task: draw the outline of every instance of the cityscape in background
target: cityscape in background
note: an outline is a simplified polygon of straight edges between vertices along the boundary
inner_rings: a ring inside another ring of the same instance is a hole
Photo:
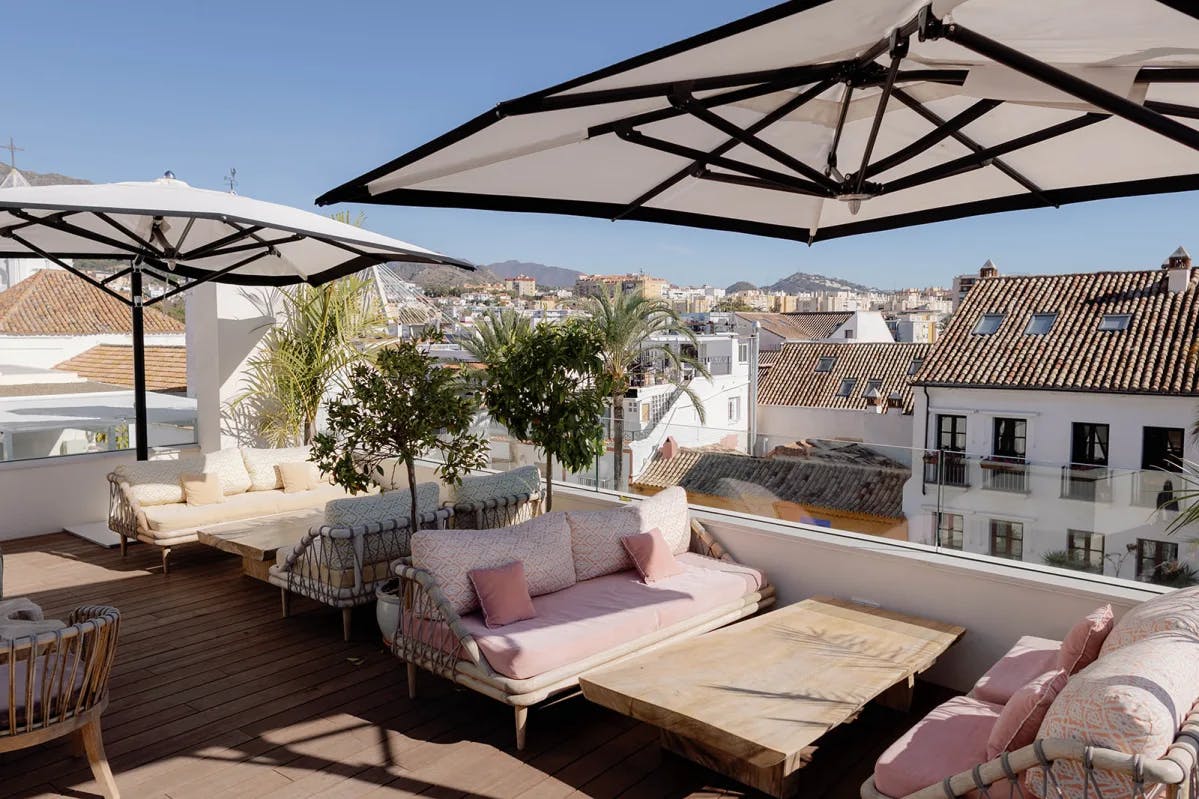
[[[1195,581],[1199,546],[1170,527],[1188,502],[1198,386],[1192,349],[1199,331],[1199,285],[1186,250],[1180,247],[1160,264],[1134,271],[1010,276],[983,255],[948,285],[881,290],[818,274],[796,273],[769,285],[686,286],[647,273],[597,274],[510,260],[468,272],[440,266],[389,264],[369,270],[392,339],[437,339],[431,350],[450,365],[476,360],[464,344],[488,315],[509,309],[537,325],[585,315],[589,297],[634,292],[666,303],[696,336],[663,342],[703,364],[708,376],[645,359],[623,401],[624,434],[591,469],[554,477],[599,489],[648,494],[682,484],[695,504],[1096,575],[1178,584]],[[123,306],[46,260],[0,259],[0,459],[21,460],[130,448],[134,441],[130,320]],[[150,445],[169,448],[196,442],[199,417],[188,339],[212,320],[210,306],[189,300],[146,315]],[[542,462],[540,454],[489,419],[479,420],[491,442],[491,465],[498,470]],[[74,266],[97,277],[114,276],[121,264],[80,261]],[[22,185],[25,175],[11,168],[3,185]],[[618,477],[612,461],[618,449],[623,466]]]

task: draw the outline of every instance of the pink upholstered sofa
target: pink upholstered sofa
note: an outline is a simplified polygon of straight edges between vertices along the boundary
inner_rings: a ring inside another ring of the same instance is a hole
[[[698,523],[690,521],[685,491],[677,487],[631,505],[607,511],[550,513],[512,527],[485,531],[425,530],[412,535],[411,556],[394,564],[401,585],[395,600],[401,605],[389,643],[394,653],[408,663],[409,692],[415,695],[416,668],[421,667],[515,707],[517,749],[523,748],[528,707],[578,684],[579,676],[591,669],[637,656],[664,644],[726,625],[774,603],[774,591],[760,571],[735,563]],[[536,616],[496,628],[488,628],[467,572],[495,567],[521,560]],[[681,573],[649,584],[642,581],[620,538],[657,528],[671,549]]]
[[[1024,636],[966,694],[941,704],[898,740],[877,760],[873,777],[862,786],[862,799],[943,799],[947,796],[1027,795],[1062,799],[1167,795],[1199,776],[1199,587],[1172,592],[1143,603],[1113,623],[1110,607],[1101,608],[1078,622],[1062,642]]]

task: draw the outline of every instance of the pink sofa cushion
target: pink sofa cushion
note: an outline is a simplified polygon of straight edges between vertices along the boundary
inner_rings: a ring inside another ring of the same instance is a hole
[[[614,648],[735,601],[758,590],[765,582],[761,574],[752,568],[706,558],[691,552],[676,557],[683,573],[649,585],[642,583],[635,569],[582,581],[564,590],[533,598],[536,618],[516,622],[496,631],[488,628],[480,614],[475,613],[462,617],[462,625],[471,633],[492,669],[512,679],[527,679]]]
[[[1161,758],[1174,739],[1185,716],[1199,698],[1199,642],[1177,635],[1154,636],[1104,654],[1087,668],[1072,676],[1053,702],[1037,735],[1041,738],[1064,738],[1149,758]],[[1082,796],[1083,772],[1079,763],[1061,760],[1053,769],[1067,796]],[[1104,796],[1132,796],[1131,777],[1097,769],[1095,777]],[[1029,770],[1027,784],[1034,792],[1041,790],[1041,769]]]
[[[1105,641],[1100,651],[1101,656],[1105,656],[1110,652],[1161,633],[1178,635],[1199,643],[1199,586],[1177,590],[1142,603],[1125,613]]]
[[[1021,688],[1035,678],[1058,667],[1060,642],[1032,636],[1024,636],[978,680],[968,695],[995,704],[1004,705]]]
[[[987,760],[997,757],[1002,753],[1014,751],[1035,742],[1040,727],[1050,706],[1067,682],[1068,673],[1060,668],[1042,674],[1017,691],[1004,706],[999,718],[990,734],[987,747]]]
[[[988,738],[1002,711],[1001,706],[963,696],[954,698],[938,706],[889,747],[875,764],[874,786],[887,797],[902,797],[928,786],[936,784],[959,772],[970,769],[986,760]]]
[[[1078,621],[1063,640],[1060,653],[1059,666],[1066,671],[1068,675],[1072,675],[1094,662],[1113,627],[1114,617],[1111,605],[1109,604],[1097,609]]]
[[[644,583],[649,584],[680,574],[682,570],[658,529],[654,528],[648,532],[623,537],[621,541],[632,560]]]
[[[478,596],[468,577],[469,571],[495,567],[517,560],[523,562],[529,593],[533,596],[554,592],[573,585],[576,581],[570,541],[570,531],[564,513],[548,513],[521,524],[493,530],[420,530],[411,535],[412,566],[428,571],[436,580],[451,607],[460,615],[479,608]]]
[[[488,628],[497,628],[522,620],[534,618],[536,614],[529,592],[522,563],[517,560],[502,566],[486,569],[472,570],[467,574],[479,598],[485,623]]]

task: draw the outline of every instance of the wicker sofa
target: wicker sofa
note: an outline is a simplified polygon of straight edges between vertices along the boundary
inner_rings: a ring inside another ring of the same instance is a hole
[[[329,501],[349,496],[343,489],[318,478],[313,489],[286,493],[277,466],[286,463],[308,461],[308,447],[270,449],[244,448],[223,450],[202,455],[121,465],[108,475],[110,490],[108,527],[121,538],[121,553],[125,555],[128,541],[136,540],[162,548],[163,574],[168,572],[169,556],[174,546],[197,541],[197,531],[202,527],[291,511],[323,508]],[[181,478],[187,473],[215,473],[219,475],[223,493],[223,502],[194,506],[186,504]]]
[[[399,581],[390,647],[407,664],[410,695],[416,696],[416,670],[420,667],[514,707],[517,749],[524,747],[529,706],[577,686],[579,676],[592,669],[634,657],[668,643],[727,625],[774,603],[774,590],[759,571],[737,564],[698,522],[690,521],[685,491],[676,487],[633,505],[607,511],[550,513],[506,531],[423,531],[413,536],[412,555],[394,565]],[[523,557],[537,617],[492,630],[462,591],[466,569],[496,566]],[[620,535],[645,531],[657,527],[671,547],[683,573],[647,586],[641,581],[620,544]],[[446,563],[445,553],[459,553],[463,563]]]
[[[323,524],[313,526],[293,548],[280,548],[267,576],[270,582],[281,589],[283,617],[290,615],[290,595],[297,594],[342,610],[344,640],[350,639],[352,608],[375,602],[377,589],[392,579],[391,563],[410,553],[411,523],[411,493],[394,481],[385,481],[391,490],[379,494],[331,500],[326,506]],[[539,514],[541,505],[540,479],[536,466],[499,474],[468,477],[456,488],[455,499],[439,507],[440,484],[429,482],[417,485],[417,508],[420,529],[502,527],[528,520]]]
[[[953,698],[935,709],[884,752],[861,791],[862,799],[943,799],[947,797],[1030,796],[1042,799],[1085,799],[1089,797],[1194,797],[1199,794],[1199,587],[1169,593],[1140,604],[1113,625],[1109,608],[1099,610],[1076,625],[1063,642],[1025,636],[981,678],[967,695]]]

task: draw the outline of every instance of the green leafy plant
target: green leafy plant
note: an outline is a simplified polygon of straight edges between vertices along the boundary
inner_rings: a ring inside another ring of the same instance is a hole
[[[336,387],[345,376],[350,366],[370,356],[366,342],[385,326],[386,320],[377,299],[373,281],[362,276],[351,276],[317,287],[302,285],[280,291],[282,310],[247,363],[243,391],[233,400],[232,408],[249,408],[258,434],[272,445],[285,446],[297,442],[312,444],[320,405],[329,390]]]
[[[1182,588],[1199,584],[1199,573],[1191,565],[1177,561],[1167,561],[1155,568],[1149,577],[1149,581],[1156,584],[1176,588]]]
[[[689,398],[696,410],[701,423],[705,421],[704,407],[695,393],[688,386],[681,369],[685,364],[704,377],[710,377],[710,372],[696,357],[684,351],[675,351],[665,341],[655,338],[664,335],[679,336],[694,350],[699,345],[696,336],[680,319],[669,304],[659,299],[648,298],[639,292],[594,295],[588,298],[588,309],[591,315],[590,324],[598,337],[609,388],[612,414],[612,437],[614,444],[613,478],[616,489],[624,488],[623,440],[624,436],[624,397],[630,387],[632,374],[646,360],[659,357],[672,368],[667,380]]]
[[[1045,565],[1058,568],[1068,569],[1090,573],[1100,573],[1101,569],[1083,558],[1071,554],[1065,550],[1056,550],[1042,554],[1042,561]]]
[[[463,348],[485,364],[491,365],[502,360],[505,352],[513,343],[528,335],[533,328],[529,318],[510,308],[497,310],[491,309],[476,323],[473,334],[462,341]]]
[[[367,490],[374,480],[385,475],[384,463],[396,458],[405,466],[412,503],[410,512],[415,525],[417,514],[415,460],[435,452],[442,458],[436,470],[444,481],[457,485],[464,474],[487,465],[487,439],[469,432],[479,410],[479,400],[457,371],[443,367],[416,342],[404,342],[377,350],[373,363],[356,363],[350,369],[342,393],[326,404],[327,430],[315,435],[310,458],[339,485],[354,493]]]
[[[493,417],[506,426],[512,435],[541,449],[546,455],[546,511],[552,509],[553,493],[552,485],[553,463],[556,459],[572,472],[588,468],[604,452],[606,445],[602,418],[611,389],[601,354],[601,342],[593,329],[578,320],[561,324],[543,324],[514,336],[506,345],[489,350],[484,393],[485,404]]]

